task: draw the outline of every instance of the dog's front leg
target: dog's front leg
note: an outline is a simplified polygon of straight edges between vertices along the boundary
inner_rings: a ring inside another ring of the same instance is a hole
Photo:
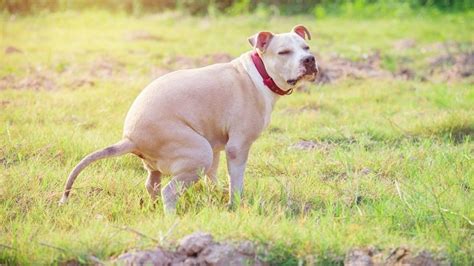
[[[247,161],[250,145],[246,145],[241,143],[235,143],[229,142],[225,149],[226,150],[227,164],[228,171],[230,180],[229,185],[229,206],[231,207],[234,205],[236,198],[240,198],[242,196],[244,173]]]

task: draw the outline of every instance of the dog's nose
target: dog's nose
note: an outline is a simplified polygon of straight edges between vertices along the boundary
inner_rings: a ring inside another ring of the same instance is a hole
[[[315,64],[315,57],[311,55],[309,56],[307,56],[302,59],[302,63],[306,66],[314,66]]]

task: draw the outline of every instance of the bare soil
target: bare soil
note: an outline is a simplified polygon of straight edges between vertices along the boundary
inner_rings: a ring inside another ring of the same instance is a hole
[[[10,74],[0,77],[0,90],[10,89],[21,90],[53,90],[61,87],[74,88],[72,89],[79,88],[86,86],[94,86],[98,80],[105,79],[115,79],[125,76],[125,64],[109,57],[101,57],[85,65],[77,65],[69,66],[60,71],[54,71],[53,68],[41,66],[42,65],[30,66],[25,70],[26,75],[22,76]]]
[[[364,55],[361,59],[356,61],[341,57],[337,55],[325,59],[323,56],[320,60],[320,64],[319,68],[320,72],[315,82],[321,84],[331,83],[337,80],[345,78],[364,79],[369,78],[390,77],[392,76],[390,72],[381,68],[381,57],[379,52],[376,52],[369,55]]]
[[[13,75],[7,75],[0,78],[0,90],[11,89],[24,90],[22,89],[38,90],[42,89],[47,90],[54,90],[57,86],[56,81],[53,73],[47,70],[46,70],[39,67],[35,68],[29,68],[28,73],[25,77],[20,78]]]
[[[114,264],[125,265],[272,265],[272,261],[265,261],[263,255],[259,256],[258,253],[257,245],[249,241],[235,242],[216,242],[209,233],[197,232],[181,238],[176,248],[167,249],[162,247],[157,247],[153,249],[145,250],[130,251],[113,258],[110,262]],[[350,266],[370,266],[374,265],[395,266],[403,265],[406,266],[438,266],[451,265],[445,258],[440,258],[427,251],[414,252],[404,247],[400,247],[390,250],[380,250],[373,247],[352,249],[346,253],[343,263]],[[342,258],[337,258],[335,262],[342,263]]]
[[[92,63],[89,68],[89,72],[90,76],[97,78],[101,78],[104,79],[113,77],[115,75],[122,73],[124,70],[125,64],[120,62],[113,58],[109,57],[103,57],[98,59],[93,62]]]
[[[23,51],[16,47],[12,46],[7,46],[4,51],[4,53],[8,55],[8,54],[19,53],[23,53]]]
[[[349,266],[367,266],[371,265],[397,266],[432,266],[451,265],[448,261],[442,258],[437,258],[427,251],[422,251],[418,253],[415,253],[404,247],[400,247],[387,252],[372,248],[354,249],[349,251],[346,255],[344,262],[344,265]]]
[[[437,56],[430,58],[430,76],[441,76],[442,79],[446,81],[454,81],[470,77],[474,74],[474,51],[470,51],[468,52],[464,52],[452,54],[445,54]]]
[[[313,151],[320,151],[324,152],[330,150],[333,146],[332,144],[328,143],[321,142],[317,142],[310,140],[302,140],[292,145],[291,148],[295,149]]]
[[[211,234],[200,232],[196,232],[181,239],[177,247],[173,250],[168,250],[161,247],[148,250],[127,252],[112,260],[113,264],[128,265],[269,265],[260,260],[257,256],[254,244],[248,241],[244,241],[239,243],[215,242]]]

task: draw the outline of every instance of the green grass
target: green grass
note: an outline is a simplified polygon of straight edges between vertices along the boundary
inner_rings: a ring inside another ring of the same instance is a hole
[[[467,81],[443,82],[406,81],[394,79],[345,80],[331,85],[311,86],[308,92],[297,92],[277,103],[270,127],[253,145],[246,173],[244,198],[240,207],[233,212],[226,209],[227,177],[223,158],[219,173],[220,184],[216,186],[201,182],[188,191],[179,203],[177,217],[164,216],[162,209],[152,207],[144,186],[146,174],[137,158],[130,156],[100,161],[85,170],[76,182],[69,204],[60,208],[57,204],[68,172],[85,154],[120,140],[123,119],[134,98],[151,79],[151,67],[166,67],[167,60],[175,56],[198,57],[206,54],[227,53],[236,56],[249,49],[246,38],[258,30],[288,31],[294,24],[305,24],[313,32],[312,51],[325,55],[335,52],[354,59],[378,49],[387,58],[388,69],[404,58],[410,58],[412,67],[426,67],[428,58],[439,51],[420,52],[420,48],[449,40],[472,45],[474,28],[471,17],[463,14],[426,18],[356,20],[331,18],[316,21],[309,17],[281,17],[264,19],[257,17],[211,18],[191,18],[172,13],[140,17],[89,11],[84,13],[67,12],[21,17],[2,16],[0,36],[0,76],[13,75],[19,79],[37,71],[51,75],[57,86],[51,90],[5,89],[0,92],[0,264],[43,264],[75,259],[87,264],[89,254],[105,260],[126,250],[154,246],[153,242],[116,227],[125,225],[158,239],[177,223],[163,244],[170,245],[182,236],[197,230],[209,231],[218,239],[249,239],[269,246],[268,261],[295,264],[312,256],[322,263],[341,263],[345,252],[354,247],[374,246],[385,249],[406,246],[416,251],[425,249],[448,258],[458,266],[474,263],[474,225],[474,193],[473,133],[474,129],[474,86]],[[100,58],[110,58],[121,63],[121,70],[106,77],[95,77],[88,67]],[[325,145],[326,149],[307,151],[292,149],[292,145],[302,139],[310,139]],[[160,37],[159,41],[130,41],[125,37],[133,31],[145,31]],[[398,52],[392,48],[394,41],[404,38],[416,39],[417,47]],[[93,80],[94,86],[75,87],[70,84],[85,78]],[[5,55],[2,51],[8,46],[15,46],[24,52]]]

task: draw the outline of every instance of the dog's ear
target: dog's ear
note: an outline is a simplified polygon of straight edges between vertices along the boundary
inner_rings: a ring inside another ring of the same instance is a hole
[[[269,32],[260,32],[248,38],[248,40],[252,47],[253,47],[263,53],[266,49],[268,46],[270,42],[273,37],[273,33]]]
[[[297,25],[293,27],[292,31],[294,32],[304,39],[307,37],[308,40],[311,40],[311,35],[307,28],[305,26],[301,25]]]

